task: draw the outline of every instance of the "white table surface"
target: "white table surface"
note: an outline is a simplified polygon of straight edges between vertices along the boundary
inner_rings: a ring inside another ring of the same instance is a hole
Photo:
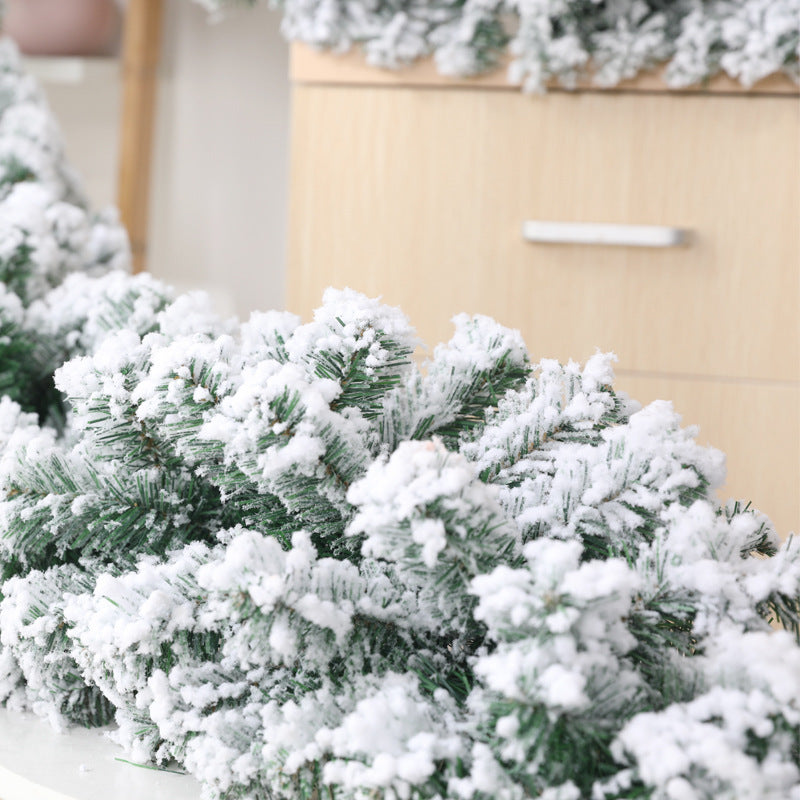
[[[200,786],[192,777],[139,767],[117,760],[126,758],[124,751],[96,730],[74,729],[62,734],[55,732],[46,720],[0,708],[0,800],[200,800]]]

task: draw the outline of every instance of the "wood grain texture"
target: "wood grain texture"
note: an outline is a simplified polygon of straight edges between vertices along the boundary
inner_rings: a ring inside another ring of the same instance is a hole
[[[145,270],[147,245],[149,194],[157,76],[163,20],[163,0],[128,0],[123,35],[123,89],[119,157],[118,204],[122,221],[129,233],[132,251],[134,272]]]
[[[719,493],[720,500],[741,499],[748,501],[771,518],[781,536],[786,537],[791,532],[800,532],[800,387],[781,386],[643,376],[624,374],[617,377],[616,386],[644,404],[659,399],[670,400],[683,419],[683,425],[699,425],[698,442],[716,447],[727,455],[728,482]]]
[[[496,70],[469,78],[448,78],[438,72],[432,59],[421,60],[399,70],[380,69],[367,64],[362,53],[355,49],[345,53],[316,50],[302,43],[293,43],[290,52],[290,76],[295,83],[339,84],[433,87],[505,89],[518,92],[518,84],[509,84],[506,73],[510,58],[503,59]],[[799,94],[800,87],[787,76],[778,74],[769,76],[750,88],[724,75],[717,76],[706,85],[677,89],[668,89],[661,70],[642,74],[635,79],[622,82],[611,91],[653,91],[752,94]],[[605,91],[585,80],[578,84],[578,88]],[[551,88],[558,89],[558,84],[552,84]]]
[[[450,338],[449,318],[457,312],[484,313],[522,331],[534,356],[583,359],[599,348],[618,352],[621,369],[793,382],[800,378],[800,104],[796,98],[638,94],[560,93],[534,98],[504,92],[335,86],[294,87],[288,286],[288,307],[306,316],[319,303],[324,287],[348,285],[403,308],[429,344]],[[688,247],[664,249],[525,244],[520,228],[524,219],[678,226],[695,232]]]

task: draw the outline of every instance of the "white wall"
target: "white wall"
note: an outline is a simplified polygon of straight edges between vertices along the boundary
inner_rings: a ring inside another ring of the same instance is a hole
[[[211,292],[220,311],[246,315],[253,310],[284,307],[289,111],[288,47],[279,34],[280,15],[263,4],[232,13],[220,23],[210,24],[205,10],[189,0],[166,0],[151,192],[149,258],[149,271],[180,289],[203,288]],[[29,59],[28,64],[42,81],[66,137],[68,157],[83,178],[94,206],[115,202],[120,92],[118,65],[106,59],[73,61]]]
[[[34,75],[44,89],[50,106],[64,136],[68,160],[79,176],[93,207],[97,208],[115,203],[116,193],[120,92],[119,70],[117,62],[110,59],[97,59],[29,58],[25,60],[25,70]]]
[[[268,9],[266,4],[235,12],[217,24],[209,24],[206,12],[196,4],[185,0],[167,0],[151,201],[150,268],[155,275],[184,288],[202,286],[213,291],[220,304],[245,315],[252,310],[283,307],[287,195],[289,106],[288,47],[279,34],[280,15]]]

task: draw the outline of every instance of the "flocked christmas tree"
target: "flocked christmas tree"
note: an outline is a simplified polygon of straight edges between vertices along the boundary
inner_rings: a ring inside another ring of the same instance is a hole
[[[613,390],[612,357],[596,354],[583,365],[532,361],[519,334],[483,317],[457,317],[453,339],[417,366],[415,333],[402,313],[351,291],[328,291],[311,324],[283,312],[255,314],[244,324],[217,319],[199,294],[175,298],[155,280],[127,276],[124,237],[111,218],[89,215],[68,175],[46,110],[5,43],[2,47],[0,250],[3,254],[0,431],[0,699],[13,708],[29,708],[59,724],[116,722],[116,737],[137,759],[176,760],[203,782],[205,797],[242,800],[451,798],[455,800],[800,799],[800,553],[793,539],[781,544],[767,518],[738,504],[720,507],[714,494],[725,478],[722,454],[697,445],[668,402],[639,406]]]

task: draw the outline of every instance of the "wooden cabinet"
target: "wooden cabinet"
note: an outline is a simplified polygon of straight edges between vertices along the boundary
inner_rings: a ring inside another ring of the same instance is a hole
[[[781,531],[800,530],[800,104],[782,85],[763,92],[670,93],[661,91],[555,92],[531,98],[512,89],[374,85],[366,70],[337,83],[337,61],[331,56],[326,71],[295,70],[288,307],[308,315],[327,285],[348,285],[402,307],[430,345],[449,338],[451,315],[463,311],[488,314],[522,331],[533,357],[583,360],[598,348],[618,353],[619,384],[645,403],[660,396],[672,400],[687,424],[700,424],[701,437],[728,453],[730,478],[726,493],[746,497],[772,516]],[[690,231],[687,243],[678,247],[660,248],[530,243],[522,240],[522,224],[528,220],[671,226]]]

